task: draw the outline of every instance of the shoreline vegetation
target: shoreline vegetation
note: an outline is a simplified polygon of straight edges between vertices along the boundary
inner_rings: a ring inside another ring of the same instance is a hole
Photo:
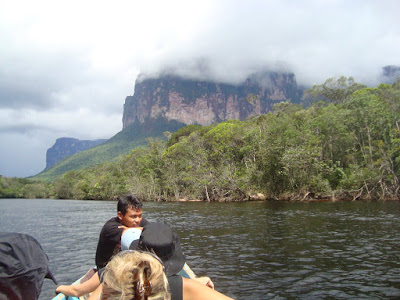
[[[283,102],[275,104],[271,113],[252,117],[243,121],[231,120],[208,126],[189,125],[173,133],[165,132],[169,142],[149,138],[147,148],[137,148],[117,162],[110,162],[86,169],[69,171],[52,182],[41,181],[27,178],[9,178],[0,176],[0,198],[38,198],[112,200],[117,196],[132,193],[146,201],[266,201],[273,200],[296,201],[341,201],[400,200],[400,79],[391,85],[382,84],[375,88],[370,88],[355,82],[352,78],[328,79],[324,84],[316,85],[304,93],[302,105]],[[259,99],[250,95],[249,106]]]

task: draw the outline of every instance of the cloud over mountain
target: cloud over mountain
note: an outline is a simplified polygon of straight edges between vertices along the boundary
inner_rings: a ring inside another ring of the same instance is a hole
[[[400,64],[398,53],[400,48],[400,2],[387,0],[272,1],[241,0],[227,1],[177,1],[76,1],[59,2],[47,0],[30,1],[22,0],[0,0],[0,124],[0,138],[5,146],[0,152],[0,174],[7,176],[27,176],[40,172],[45,166],[45,154],[58,137],[67,136],[82,139],[109,138],[122,128],[122,112],[125,96],[133,94],[133,86],[137,75],[142,72],[154,74],[167,70],[190,77],[211,79],[233,83],[241,81],[249,74],[264,68],[273,70],[282,69],[295,73],[298,84],[321,83],[331,76],[353,76],[358,81],[368,84],[376,84],[383,66]]]

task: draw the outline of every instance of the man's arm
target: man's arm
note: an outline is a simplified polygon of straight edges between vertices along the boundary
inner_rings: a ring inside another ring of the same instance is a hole
[[[62,293],[68,296],[80,297],[94,291],[100,284],[100,281],[99,276],[97,271],[91,278],[83,283],[70,285],[61,285],[56,288],[56,293]]]
[[[114,219],[106,223],[102,231],[104,237],[106,241],[115,243],[115,244],[119,243],[122,235],[123,230],[122,225],[119,221],[118,221]]]
[[[206,300],[212,299],[217,300],[231,300],[233,299],[219,292],[200,283],[195,280],[182,277],[183,283],[183,299]]]
[[[210,288],[214,289],[214,284],[210,278],[206,276],[201,276],[203,277],[199,277],[191,278],[191,279],[195,280],[200,283]]]
[[[122,228],[123,230],[121,236],[123,235],[126,230],[131,228],[133,227],[128,227],[124,225],[120,225],[119,227],[118,225],[118,228]],[[140,230],[143,230],[143,227],[134,227],[132,228],[136,228]]]
[[[90,296],[88,299],[89,300],[96,300],[100,299],[100,295],[102,291],[102,288],[103,284],[100,284],[96,289]]]
[[[113,218],[106,222],[102,229],[100,234],[96,252],[95,259],[96,266],[99,268],[105,267],[104,266],[115,253],[115,251],[119,251],[120,245],[120,241],[122,234],[123,228],[118,228],[121,224],[117,218]]]

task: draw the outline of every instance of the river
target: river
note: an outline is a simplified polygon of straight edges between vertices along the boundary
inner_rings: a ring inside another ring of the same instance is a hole
[[[182,247],[188,263],[197,274],[211,276],[217,290],[237,299],[389,299],[400,298],[400,202],[316,202],[304,203],[282,202],[207,203],[199,202],[174,203],[144,203],[144,215],[148,220],[169,223],[180,236]],[[116,202],[106,201],[50,200],[27,199],[1,199],[0,204],[0,231],[12,231],[30,234],[38,240],[49,257],[51,270],[60,284],[68,284],[82,275],[93,265],[98,236],[105,221],[116,215]],[[40,300],[51,299],[56,286],[47,278],[44,283]]]

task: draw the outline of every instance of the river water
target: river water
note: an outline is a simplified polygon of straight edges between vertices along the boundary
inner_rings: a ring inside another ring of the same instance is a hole
[[[181,238],[182,248],[186,255],[188,263],[197,274],[211,276],[217,290],[237,299],[391,299],[400,298],[400,202],[322,202],[302,203],[280,202],[214,203],[190,202],[186,203],[144,203],[144,216],[151,221],[165,222],[171,225]],[[105,201],[49,200],[25,199],[2,199],[0,203],[0,231],[12,231],[30,234],[38,240],[49,257],[51,270],[60,284],[68,284],[82,275],[93,266],[98,236],[105,221],[116,215],[116,202]],[[40,299],[51,299],[56,286],[47,278],[44,283]]]

